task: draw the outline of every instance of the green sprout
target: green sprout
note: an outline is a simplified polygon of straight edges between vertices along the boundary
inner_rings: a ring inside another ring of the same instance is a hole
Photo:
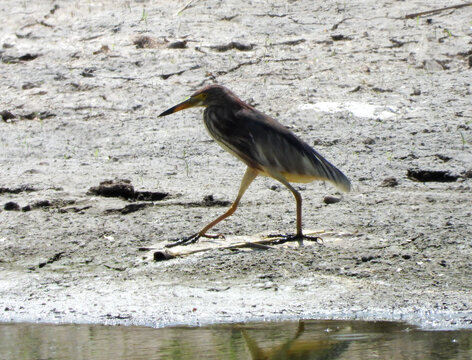
[[[184,162],[185,165],[186,175],[188,178],[190,174],[189,164],[186,154],[186,150],[184,149],[183,151],[182,158]]]
[[[148,14],[145,8],[146,7],[143,7],[142,16],[139,22],[144,21],[147,26],[147,22]]]
[[[462,150],[466,149],[465,148],[466,143],[467,145],[467,141],[465,137],[463,132],[461,131],[459,131],[459,133],[461,137],[462,146]]]

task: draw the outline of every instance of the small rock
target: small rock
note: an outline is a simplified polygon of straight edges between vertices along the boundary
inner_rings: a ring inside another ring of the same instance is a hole
[[[335,35],[331,35],[331,39],[334,41],[351,40],[352,40],[352,38],[348,36],[346,36],[342,34],[333,34]]]
[[[148,36],[138,36],[133,42],[134,45],[139,49],[150,49],[157,48],[163,45],[164,41]]]
[[[375,257],[371,255],[365,255],[361,257],[361,261],[364,262],[368,262],[374,259]]]
[[[170,252],[166,250],[158,250],[160,251],[155,251],[153,254],[153,260],[156,262],[163,261],[175,258],[175,255],[174,255]]]
[[[20,206],[15,202],[12,201],[5,203],[4,208],[5,211],[18,211],[20,210]]]
[[[9,120],[16,118],[16,116],[9,111],[7,110],[5,110],[0,112],[0,116],[1,116],[3,121],[7,122]]]
[[[389,177],[384,179],[380,186],[383,187],[394,187],[398,185],[398,182],[396,178],[394,177]]]
[[[21,61],[30,61],[36,59],[39,55],[40,54],[35,54],[27,53],[17,58]]]
[[[172,42],[167,45],[167,48],[172,49],[183,49],[187,48],[187,41],[183,40],[178,41]]]
[[[364,139],[363,142],[364,144],[368,145],[372,145],[376,143],[375,139],[369,137],[369,138]]]
[[[211,194],[209,195],[204,196],[203,201],[205,203],[212,203],[214,200],[214,196]]]
[[[341,198],[339,197],[328,195],[323,198],[323,202],[326,204],[332,204],[337,203],[341,201]]]

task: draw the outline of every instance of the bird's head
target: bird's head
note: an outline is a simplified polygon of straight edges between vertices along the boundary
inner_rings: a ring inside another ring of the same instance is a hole
[[[220,85],[209,85],[199,90],[193,94],[186,100],[170,108],[159,115],[160,117],[164,116],[189,108],[194,107],[201,106],[205,107],[215,105],[223,105],[228,104],[228,98],[232,98],[236,96],[224,87]]]

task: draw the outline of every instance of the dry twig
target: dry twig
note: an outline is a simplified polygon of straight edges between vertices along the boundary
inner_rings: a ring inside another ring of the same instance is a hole
[[[191,5],[195,0],[189,0],[181,9],[177,11],[175,15],[179,15]]]
[[[410,19],[415,18],[421,16],[435,14],[443,11],[457,9],[465,7],[470,6],[472,5],[472,2],[468,2],[470,3],[465,3],[447,7],[432,10],[415,13],[409,14],[405,16],[406,19]]]

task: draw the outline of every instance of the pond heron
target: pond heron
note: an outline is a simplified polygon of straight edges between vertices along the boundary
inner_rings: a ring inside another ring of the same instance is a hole
[[[280,182],[290,190],[296,201],[296,234],[290,235],[291,239],[297,239],[310,238],[302,233],[302,199],[300,194],[289,182],[308,183],[315,180],[328,181],[335,185],[340,191],[349,192],[351,187],[349,179],[338,169],[310,146],[277,121],[240,100],[233,92],[220,85],[211,85],[203,88],[193,94],[186,100],[163,112],[158,116],[165,116],[189,108],[199,106],[205,107],[203,115],[204,123],[209,133],[220,146],[246,164],[247,168],[242,180],[237,197],[229,209],[223,214],[211,222],[197,233],[176,242],[172,246],[196,242],[201,236],[208,236],[207,231],[226,218],[234,213],[243,195],[253,180],[259,175],[270,177]]]

